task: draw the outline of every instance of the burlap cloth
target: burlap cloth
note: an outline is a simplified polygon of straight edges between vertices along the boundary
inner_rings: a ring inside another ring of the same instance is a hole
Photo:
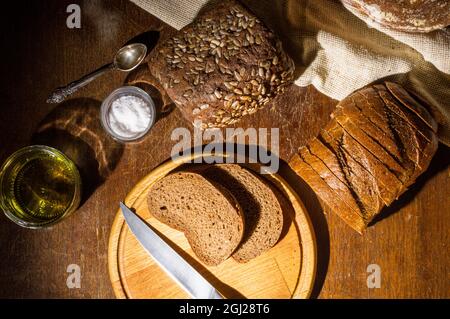
[[[425,34],[414,34],[398,32],[375,26],[355,12],[349,12],[338,0],[242,0],[242,2],[279,35],[287,52],[295,61],[297,78],[295,83],[300,86],[314,85],[319,91],[337,100],[341,100],[357,89],[374,82],[389,80],[399,83],[409,90],[424,98],[428,103],[430,110],[439,123],[439,134],[440,141],[450,146],[450,33],[449,28]],[[209,0],[130,0],[173,27],[179,29],[190,23]]]

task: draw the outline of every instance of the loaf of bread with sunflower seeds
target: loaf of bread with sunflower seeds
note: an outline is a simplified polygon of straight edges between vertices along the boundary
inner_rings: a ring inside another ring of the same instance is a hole
[[[224,127],[238,122],[241,117],[254,113],[282,91],[293,81],[294,63],[283,50],[281,42],[273,32],[256,17],[236,1],[223,1],[202,13],[190,24],[156,47],[151,54],[149,65],[152,74],[159,80],[169,96],[181,111],[184,116],[195,125],[203,128]]]

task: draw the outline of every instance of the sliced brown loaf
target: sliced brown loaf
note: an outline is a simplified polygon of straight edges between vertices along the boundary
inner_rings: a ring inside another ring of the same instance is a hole
[[[375,111],[377,116],[388,123],[387,127],[393,134],[398,142],[402,147],[404,155],[404,161],[408,158],[415,164],[414,172],[410,181],[414,181],[416,177],[420,175],[423,169],[427,169],[430,158],[434,153],[437,146],[437,138],[434,132],[426,125],[422,121],[417,120],[417,116],[406,108],[401,106],[389,92],[379,85],[361,91],[361,93],[369,94],[373,102],[368,106]],[[408,117],[410,116],[416,119],[413,124]],[[408,112],[411,114],[404,114]]]
[[[370,211],[377,211],[379,208],[379,199],[374,197],[378,196],[384,204],[389,204],[395,199],[396,193],[389,187],[379,187],[375,176],[360,157],[362,155],[356,156],[351,152],[358,152],[358,150],[354,150],[355,146],[353,140],[342,128],[340,132],[335,131],[328,135],[327,131],[322,132],[317,140],[327,149],[330,154],[327,158],[326,165],[333,159],[336,159],[339,165],[340,172],[345,180],[348,187],[355,190],[354,194],[358,196],[364,202],[370,203],[375,199],[375,209]],[[333,173],[338,171],[337,165]],[[372,185],[366,185],[369,181]],[[364,203],[364,207],[368,206]],[[325,153],[323,151],[321,155]]]
[[[404,165],[399,163],[375,140],[351,121],[349,117],[337,116],[335,118],[338,123],[348,135],[375,158],[379,162],[385,167],[386,171],[393,175],[392,177],[394,185],[400,190],[406,186],[402,183],[407,180],[410,175]]]
[[[334,130],[323,130],[320,135],[319,139],[323,141],[326,146],[338,156],[341,167],[349,186],[349,189],[359,204],[359,209],[365,220],[369,221],[373,215],[379,212],[383,204],[380,195],[379,187],[375,179],[347,150],[345,136],[343,130],[336,129]]]
[[[419,117],[414,113],[409,110],[409,108],[405,107],[401,104],[396,103],[397,101],[387,89],[385,85],[376,85],[373,86],[387,107],[396,115],[401,118],[412,127],[428,142],[430,142],[432,138],[431,137],[434,133],[426,123]]]
[[[417,101],[412,109],[404,105],[413,101],[400,102],[398,98],[405,94],[394,85],[389,86],[396,89],[397,96],[392,95],[386,84],[380,86],[364,88],[354,93],[339,103],[329,124],[323,129],[318,137],[299,150],[299,154],[290,163],[296,172],[307,182],[317,195],[351,226],[359,232],[386,206],[390,204],[403,193],[428,166],[437,148],[437,138],[434,131],[435,122],[427,112]],[[336,203],[331,199],[334,192]],[[324,145],[328,150],[324,151]]]
[[[220,164],[209,166],[200,173],[210,180],[222,185],[234,196],[243,209],[245,221],[245,229],[243,238],[239,246],[233,254],[233,258],[239,262],[246,262],[258,256],[275,245],[279,238],[283,227],[283,211],[277,195],[281,195],[265,181],[260,177],[246,169],[236,164]]]
[[[437,133],[438,126],[436,121],[426,109],[426,108],[419,104],[416,99],[411,96],[408,92],[399,85],[391,82],[386,82],[385,86],[396,100],[411,111],[415,113],[433,132]]]
[[[357,140],[364,141],[363,145],[369,149],[373,154],[386,162],[393,171],[397,172],[401,171],[403,174],[403,169],[405,168],[401,159],[401,152],[398,145],[394,141],[393,139],[390,139],[388,133],[380,130],[356,105],[353,99],[349,99],[344,108],[342,105],[338,105],[336,109],[332,114],[332,118],[336,120],[345,130]],[[389,148],[385,144],[387,143],[380,143],[381,140],[389,142],[393,146]]]
[[[395,201],[397,195],[406,189],[402,183],[396,176],[395,174],[390,171],[385,163],[381,161],[360,144],[362,143],[359,142],[346,132],[339,123],[332,122],[333,124],[327,127],[321,136],[328,133],[334,138],[335,142],[341,148],[357,163],[372,176],[378,181],[381,187],[378,191],[380,196],[388,206],[394,199]]]
[[[283,50],[281,43],[272,31],[238,2],[233,0],[226,0],[215,4],[212,8],[201,13],[192,23],[181,30],[173,37],[160,44],[151,52],[149,66],[151,71],[164,87],[167,93],[188,120],[195,124],[197,120],[202,121],[202,128],[213,127],[223,127],[236,123],[243,116],[254,113],[288,86],[293,80],[294,64]]]
[[[372,207],[376,210],[384,199],[384,197],[393,195],[388,192],[388,196],[378,189],[377,185],[373,182],[373,178],[364,178],[364,174],[357,174],[358,170],[365,169],[361,165],[353,160],[345,150],[340,149],[338,154],[334,152],[330,145],[321,141],[322,137],[319,137],[311,142],[307,147],[310,151],[313,154],[324,163],[327,167],[341,182],[345,184],[353,197],[363,205],[361,211],[370,209],[366,209],[366,207]],[[352,189],[352,185],[365,185],[368,181],[374,183],[369,187],[356,187]]]
[[[161,179],[153,185],[149,192],[148,203],[149,210],[152,216],[174,228],[183,231],[193,250],[200,260],[209,265],[216,265],[222,262],[230,256],[238,246],[242,238],[244,230],[244,220],[242,210],[232,195],[219,185],[209,181],[200,175],[192,172],[179,172],[167,176]]]
[[[430,128],[417,114],[406,107],[402,107],[402,104],[396,103],[396,99],[390,93],[384,85],[373,86],[385,104],[393,113],[393,118],[397,118],[397,121],[406,124],[411,132],[411,138],[421,155],[418,159],[414,176],[414,180],[419,174],[420,176],[422,170],[428,168],[429,159],[434,153],[433,149],[437,148],[437,138],[435,133]]]
[[[337,155],[333,152],[318,139],[316,138],[309,143],[306,147],[310,153],[314,155],[323,162],[323,163],[333,175],[337,178],[349,188],[349,185],[338,159]],[[301,155],[303,149],[302,148],[298,151]]]
[[[366,182],[361,174],[352,174],[351,167],[355,167],[355,171],[365,169],[360,163],[356,162],[352,156],[348,153],[346,149],[342,148],[336,153],[331,145],[327,143],[322,134],[326,134],[326,132],[322,132],[320,136],[309,143],[307,147],[312,154],[322,161],[325,166],[342,182],[350,189],[351,185],[350,181],[353,179],[357,180],[356,184],[361,185]],[[362,198],[373,195],[372,190],[363,189],[352,194]],[[379,198],[385,200],[393,196],[388,190],[382,188]],[[331,144],[335,144],[333,137],[329,136],[332,139]],[[342,137],[345,131],[341,132]],[[346,162],[350,161],[350,165]],[[346,143],[341,144],[346,146]]]
[[[329,206],[333,212],[337,213],[347,224],[360,233],[366,228],[366,222],[360,212],[347,205],[345,201],[341,200],[341,198],[321,177],[318,173],[297,154],[295,154],[289,164],[298,175],[306,182],[325,204]]]
[[[348,187],[349,181],[343,182],[336,177],[336,175],[331,172],[321,159],[315,156],[305,147],[299,150],[299,154],[303,161],[311,166],[317,173],[333,190],[337,194],[337,198],[344,201],[345,203],[355,211],[362,212],[359,214],[366,216],[366,210],[372,210],[372,203],[368,202],[372,200],[372,196],[364,196],[361,194],[357,194],[354,189]]]
[[[355,93],[354,98],[356,104],[367,117],[381,130],[387,133],[387,138],[386,143],[395,144],[400,152],[400,160],[403,162],[411,161],[415,171],[421,156],[421,151],[417,146],[417,141],[415,137],[419,133],[415,132],[411,132],[410,126],[402,119],[397,116],[386,106],[384,102],[373,87],[369,87]],[[357,102],[361,100],[366,102],[361,105]]]
[[[422,104],[424,100],[419,97],[414,97],[399,85],[391,82],[386,82],[385,85],[391,94],[390,97],[395,98],[397,102],[406,107],[405,111],[413,114],[413,117],[418,117],[433,133],[418,123],[418,125],[426,135],[429,142],[423,149],[421,149],[423,156],[421,164],[420,162],[420,167],[428,167],[430,161],[436,151],[438,144],[438,139],[437,134],[438,128],[438,124],[424,106],[420,105],[419,100]]]
[[[343,114],[350,116],[351,120],[361,126],[367,134],[368,134],[388,151],[394,158],[400,162],[404,161],[405,153],[403,146],[399,141],[395,133],[389,126],[386,116],[380,116],[374,107],[380,107],[382,112],[383,108],[382,101],[378,99],[374,92],[366,92],[364,89],[357,92],[348,97],[349,102],[345,102],[345,108],[338,106],[338,109],[342,109]],[[371,105],[378,102],[381,105]]]

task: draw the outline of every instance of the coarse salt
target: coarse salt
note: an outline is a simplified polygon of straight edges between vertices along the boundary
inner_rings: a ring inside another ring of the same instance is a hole
[[[138,136],[147,129],[152,119],[152,115],[148,103],[141,98],[130,95],[126,95],[120,97],[112,102],[109,112],[109,125],[112,131],[123,138],[133,138]]]

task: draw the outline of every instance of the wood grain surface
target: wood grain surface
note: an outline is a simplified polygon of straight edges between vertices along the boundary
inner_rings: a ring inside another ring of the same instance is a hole
[[[313,228],[306,210],[301,200],[292,187],[277,174],[265,174],[260,176],[279,189],[289,201],[289,207],[285,207],[283,211],[284,218],[282,234],[277,244],[268,251],[246,263],[238,263],[232,257],[217,266],[207,267],[198,259],[190,247],[186,238],[182,233],[160,222],[150,215],[147,204],[150,189],[157,181],[174,171],[193,166],[184,164],[202,155],[191,154],[174,161],[168,160],[153,170],[133,187],[125,199],[125,204],[132,209],[152,227],[181,255],[192,265],[226,298],[308,298],[312,293],[316,268],[316,246]],[[120,209],[116,215],[111,231],[108,249],[108,268],[115,295],[119,298],[189,298],[188,294],[177,285],[148,255],[138,242],[127,226]],[[260,172],[259,166],[253,168],[256,174]]]
[[[154,17],[125,0],[99,0],[79,1],[82,12],[82,29],[66,28],[66,6],[74,1],[50,1],[12,2],[17,7],[2,11],[1,28],[2,47],[12,50],[2,50],[0,98],[0,162],[19,148],[34,143],[43,143],[58,147],[71,156],[81,168],[85,189],[83,202],[79,210],[61,223],[49,229],[39,230],[22,229],[0,215],[0,298],[63,297],[114,298],[107,270],[107,247],[109,234],[119,202],[141,178],[169,157],[174,142],[170,140],[172,129],[189,126],[175,110],[160,117],[149,135],[139,145],[118,145],[104,134],[99,124],[97,111],[101,102],[111,91],[124,83],[126,75],[121,73],[106,75],[78,92],[68,101],[59,105],[46,105],[45,100],[52,90],[77,78],[110,61],[116,50],[131,39],[150,30],[160,30],[162,39],[173,31]],[[450,152],[441,145],[428,170],[394,205],[383,212],[381,218],[361,237],[319,201],[309,188],[284,164],[279,173],[296,188],[309,212],[316,232],[318,247],[318,270],[313,297],[326,298],[411,298],[450,297],[449,266]],[[329,115],[337,103],[316,91],[313,87],[292,87],[264,110],[246,119],[241,126],[280,127],[280,157],[286,161],[327,123]],[[381,268],[381,288],[367,288],[367,266],[375,263]],[[67,285],[67,266],[78,264],[81,270],[81,288],[69,289]]]

